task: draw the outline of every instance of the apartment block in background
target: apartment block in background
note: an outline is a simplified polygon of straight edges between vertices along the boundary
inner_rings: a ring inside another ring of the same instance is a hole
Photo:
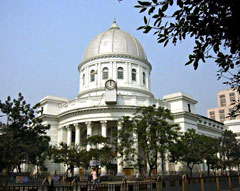
[[[218,102],[218,107],[216,108],[208,109],[207,114],[208,112],[208,117],[217,121],[223,122],[230,119],[229,115],[230,113],[233,109],[235,101],[239,100],[240,98],[239,93],[236,91],[231,90],[233,89],[226,89],[228,90],[223,90],[219,92],[218,92],[217,96]],[[239,116],[235,118],[240,120],[240,116]]]

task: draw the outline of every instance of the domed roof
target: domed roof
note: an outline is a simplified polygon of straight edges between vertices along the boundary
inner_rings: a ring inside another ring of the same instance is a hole
[[[91,58],[100,56],[105,55],[112,55],[114,54],[131,56],[137,58],[148,61],[147,60],[147,58],[143,48],[139,41],[134,37],[130,34],[124,31],[120,30],[115,20],[114,21],[110,28],[106,31],[101,33],[91,41],[86,50],[83,57],[83,61],[87,60]]]

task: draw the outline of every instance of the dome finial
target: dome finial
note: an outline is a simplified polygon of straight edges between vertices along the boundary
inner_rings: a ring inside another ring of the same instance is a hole
[[[115,16],[113,22],[113,23],[110,28],[111,29],[120,29],[118,25],[117,24]]]

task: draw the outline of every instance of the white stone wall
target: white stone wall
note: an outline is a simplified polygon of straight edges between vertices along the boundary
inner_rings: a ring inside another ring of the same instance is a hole
[[[80,65],[79,70],[80,83],[79,92],[81,94],[87,90],[89,90],[97,88],[104,88],[105,86],[105,82],[107,79],[106,80],[102,78],[102,72],[104,67],[108,67],[108,79],[112,79],[116,81],[119,88],[120,87],[135,88],[150,91],[151,84],[150,83],[150,74],[151,70],[150,66],[140,61],[128,58],[110,58],[112,59],[106,58],[99,58],[99,59],[87,62],[82,65]],[[122,67],[124,72],[124,78],[122,79],[117,79],[117,69],[118,67]],[[95,70],[96,72],[95,79],[92,83],[90,80],[90,74],[91,70]],[[136,69],[136,81],[132,81],[132,69]],[[146,78],[146,82],[147,83],[143,84],[143,72],[145,72]],[[83,80],[83,75],[85,75],[85,80]]]
[[[232,132],[237,134],[237,139],[240,139],[240,119],[234,119],[230,120],[224,121],[224,123],[227,127],[227,129],[232,131],[234,131]]]

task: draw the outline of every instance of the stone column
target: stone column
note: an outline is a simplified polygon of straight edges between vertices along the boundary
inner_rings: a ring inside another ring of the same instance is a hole
[[[72,140],[72,130],[70,125],[68,125],[67,128],[67,146],[71,146]]]
[[[131,75],[132,73],[131,68],[131,64],[129,63],[127,63],[127,73],[126,71],[127,83],[130,84],[131,82]]]
[[[148,90],[151,91],[151,81],[150,74],[151,74],[149,70],[148,77]]]
[[[66,127],[62,127],[58,130],[60,131],[58,139],[58,144],[63,143],[61,142],[66,143],[67,134],[66,131]]]
[[[138,138],[136,133],[134,131],[133,134],[133,139],[134,143],[133,146],[136,151],[136,156],[135,154],[134,160],[137,161],[138,153]],[[139,175],[139,169],[134,169],[134,173],[135,175]]]
[[[97,87],[101,87],[102,75],[101,67],[100,63],[97,63],[97,75],[98,73],[97,80]]]
[[[107,121],[100,121],[101,125],[101,134],[103,137],[107,137]]]
[[[123,160],[122,158],[118,158],[117,161],[117,175],[120,176],[124,175],[123,172],[123,166],[120,164],[124,161]],[[121,121],[118,121],[117,126],[118,131],[122,129],[122,125]],[[120,139],[118,137],[118,145],[120,143]],[[118,152],[118,157],[120,157],[120,155]]]
[[[87,125],[87,138],[90,136],[92,136],[92,124],[93,123],[89,122],[84,123]],[[87,151],[89,151],[91,146],[88,144],[87,147]]]
[[[80,146],[80,127],[78,123],[76,123],[75,125],[74,123],[75,131],[75,146]],[[79,168],[74,168],[74,175],[78,175],[79,173]]]
[[[75,130],[75,145],[81,146],[80,145],[80,128],[79,124],[74,124]]]
[[[138,70],[136,76],[137,82],[139,86],[142,84],[142,71],[140,67],[140,65],[138,65]]]
[[[101,125],[101,134],[103,137],[107,137],[107,121],[100,121]],[[101,167],[101,176],[103,176],[107,174],[107,170],[106,167]],[[103,147],[103,145],[100,146]]]

